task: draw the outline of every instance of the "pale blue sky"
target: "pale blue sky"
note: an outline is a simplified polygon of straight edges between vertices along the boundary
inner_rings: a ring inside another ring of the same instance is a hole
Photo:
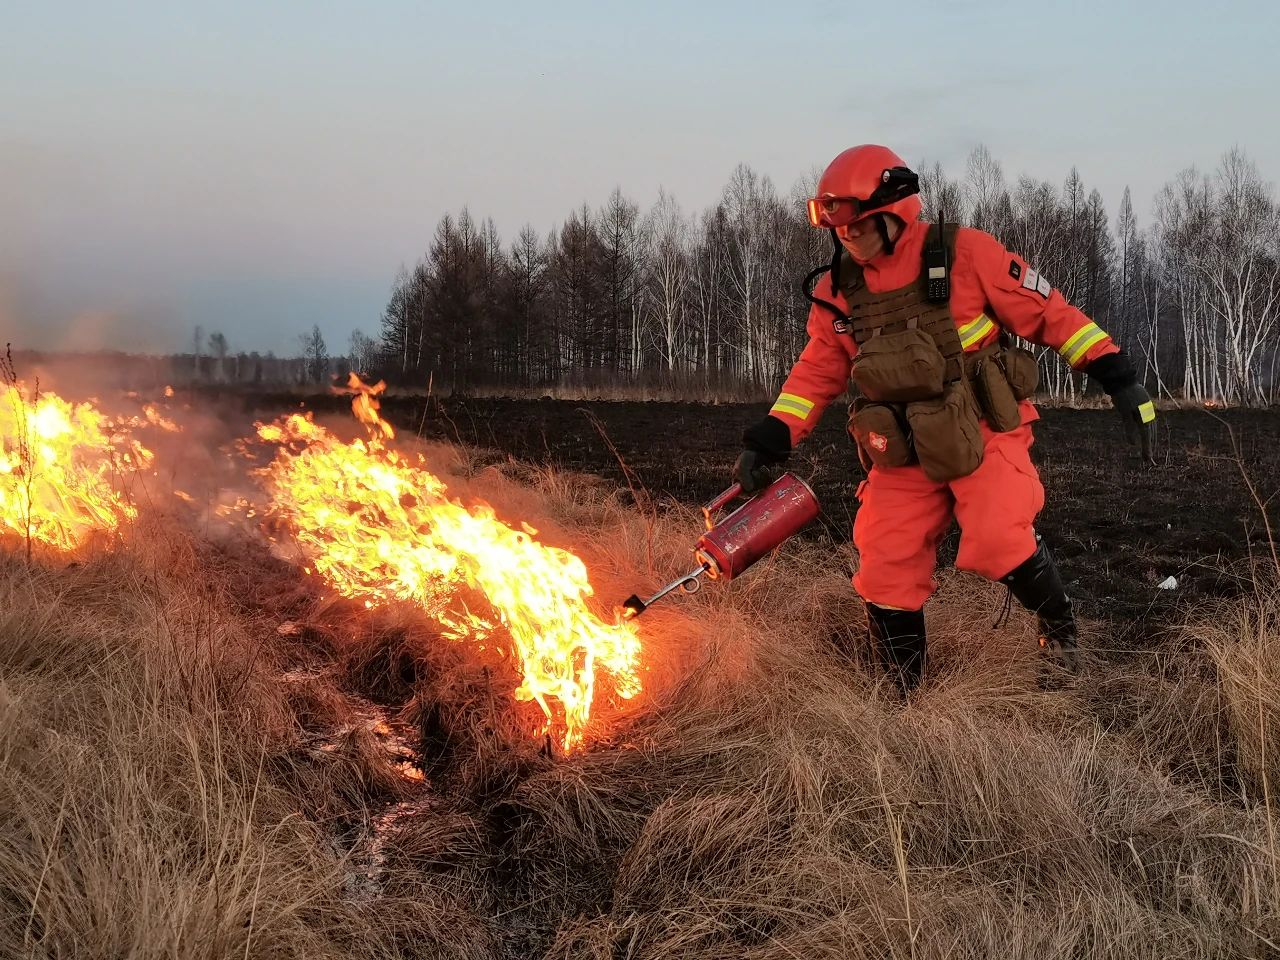
[[[1243,146],[1269,180],[1280,177],[1280,130],[1273,101],[1280,83],[1276,3],[1076,2],[1058,9],[1010,3],[723,2],[381,3],[17,3],[0,0],[0,339],[33,346],[106,344],[162,350],[184,347],[195,324],[225,332],[233,349],[294,351],[299,333],[316,322],[339,350],[355,327],[374,334],[394,274],[425,251],[438,217],[463,205],[494,218],[505,240],[527,221],[544,234],[584,200],[597,207],[616,183],[644,206],[665,186],[689,211],[713,203],[737,161],[748,162],[786,191],[798,177],[854,142],[887,142],[912,162],[939,159],[957,176],[972,146],[984,141],[1012,176],[1024,171],[1059,183],[1073,163],[1114,212],[1126,183],[1144,217],[1158,186],[1189,163],[1211,168],[1227,147]]]

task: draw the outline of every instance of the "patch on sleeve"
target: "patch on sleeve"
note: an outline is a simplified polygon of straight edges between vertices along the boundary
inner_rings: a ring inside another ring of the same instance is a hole
[[[1016,260],[1011,260],[1009,268],[1009,274],[1013,280],[1017,280],[1021,279],[1022,267]]]
[[[1029,291],[1039,294],[1043,298],[1047,300],[1052,290],[1051,284],[1041,275],[1035,269],[1027,269],[1023,278],[1021,286]]]

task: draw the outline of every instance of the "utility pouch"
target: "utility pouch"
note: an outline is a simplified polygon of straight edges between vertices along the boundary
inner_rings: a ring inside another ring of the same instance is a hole
[[[927,477],[935,482],[945,483],[970,474],[981,464],[984,450],[977,408],[967,381],[962,379],[947,384],[942,398],[908,403],[906,412],[916,455]]]
[[[1000,362],[1000,347],[979,350],[968,363],[975,396],[981,411],[991,429],[996,432],[1008,432],[1021,424],[1021,411],[1004,367]]]
[[[851,377],[867,399],[877,402],[909,402],[938,397],[943,391],[945,362],[932,337],[922,329],[912,327],[892,334],[877,334],[860,343],[858,353],[852,362]]]
[[[1039,367],[1034,355],[1024,348],[1008,346],[1002,347],[997,359],[1003,369],[1015,399],[1019,401],[1027,399],[1033,396],[1039,384]]]
[[[870,401],[859,397],[850,409],[849,430],[858,445],[859,457],[865,469],[869,471],[873,465],[881,467],[899,467],[908,465],[914,460],[909,433],[901,409],[892,405]]]

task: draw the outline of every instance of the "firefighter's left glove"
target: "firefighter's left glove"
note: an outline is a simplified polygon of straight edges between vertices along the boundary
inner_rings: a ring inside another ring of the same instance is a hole
[[[1154,464],[1153,442],[1156,414],[1153,401],[1145,388],[1141,384],[1135,383],[1118,390],[1111,395],[1113,406],[1120,416],[1123,424],[1126,439],[1130,445],[1137,445],[1145,462]]]
[[[1089,364],[1085,371],[1089,376],[1098,380],[1112,399],[1113,406],[1121,418],[1126,439],[1130,445],[1136,445],[1139,449],[1144,463],[1154,463],[1153,448],[1156,413],[1151,397],[1145,388],[1138,380],[1136,372],[1123,351],[1101,357]]]
[[[790,451],[790,431],[786,424],[771,415],[767,416],[745,431],[743,437],[744,450],[738,457],[733,470],[733,478],[746,494],[754,494],[770,484],[774,478],[774,472],[768,468],[782,463],[788,458]]]

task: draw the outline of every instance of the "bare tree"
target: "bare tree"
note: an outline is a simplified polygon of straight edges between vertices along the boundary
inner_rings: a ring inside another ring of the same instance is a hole
[[[597,219],[600,242],[600,284],[604,294],[605,314],[602,318],[602,366],[609,370],[636,373],[640,357],[640,300],[643,292],[642,280],[646,242],[641,230],[638,206],[624,196],[620,187],[615,187]]]
[[[328,364],[329,358],[325,342],[318,325],[314,325],[311,332],[300,337],[303,357],[303,376],[305,382],[316,383],[322,382],[328,378]]]
[[[926,218],[935,221],[942,219],[952,223],[966,222],[963,191],[957,182],[947,177],[940,163],[935,162],[931,164],[922,163],[919,171],[921,200]]]
[[[999,235],[1005,225],[1001,220],[1008,206],[1002,201],[1007,195],[1002,168],[985,146],[980,144],[972,151],[967,160],[965,180],[962,189],[962,195],[969,211],[969,224],[976,228]]]
[[[686,323],[691,277],[689,226],[676,200],[664,191],[660,191],[658,201],[648,215],[648,232],[652,237],[649,276],[650,295],[648,299],[652,339],[657,349],[661,366],[668,372],[674,371],[685,355],[687,339]]]
[[[228,352],[228,344],[225,336],[220,332],[215,331],[209,335],[208,342],[209,353],[213,361],[212,379],[217,383],[223,383],[226,378],[225,363]]]
[[[377,342],[360,330],[355,330],[350,334],[349,343],[348,363],[351,371],[363,374],[369,374],[377,367],[379,351]]]
[[[204,336],[202,326],[196,325],[193,332],[193,379],[197,381],[201,378],[201,360]]]
[[[765,320],[761,308],[771,207],[777,200],[771,180],[758,174],[745,164],[739,164],[735,169],[721,199],[728,228],[728,278],[737,310],[737,328],[730,344],[738,351],[741,374],[749,381],[763,385],[765,363],[760,351]]]

